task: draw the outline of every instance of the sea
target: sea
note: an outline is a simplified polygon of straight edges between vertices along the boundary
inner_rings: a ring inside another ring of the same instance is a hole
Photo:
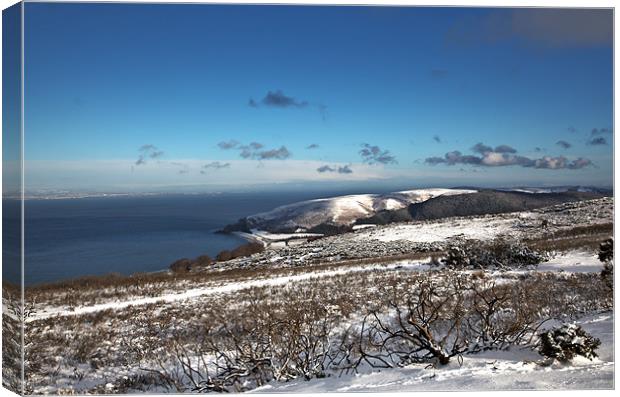
[[[214,257],[220,251],[237,247],[246,241],[234,235],[215,233],[219,229],[243,217],[272,209],[278,206],[304,200],[330,196],[334,193],[296,191],[292,192],[267,192],[204,194],[176,194],[58,199],[29,199],[25,201],[25,258],[24,262],[25,286],[91,275],[100,275],[110,273],[130,274],[138,272],[149,272],[165,270],[173,262],[181,258],[192,258],[205,254]],[[19,226],[19,201],[3,200],[3,220],[4,228],[3,277],[7,281],[19,284],[19,235],[9,232]]]

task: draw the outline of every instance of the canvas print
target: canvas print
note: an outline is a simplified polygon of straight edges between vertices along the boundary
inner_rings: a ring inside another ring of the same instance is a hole
[[[378,392],[614,389],[614,377],[613,8],[554,8],[195,4],[38,2],[20,2],[3,10],[2,386],[18,394],[241,393]]]

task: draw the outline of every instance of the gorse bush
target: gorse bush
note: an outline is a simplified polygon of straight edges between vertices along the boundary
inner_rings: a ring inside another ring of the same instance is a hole
[[[600,340],[590,335],[578,325],[572,324],[565,324],[558,328],[544,332],[539,335],[539,347],[538,352],[542,355],[549,358],[556,359],[561,362],[567,362],[571,360],[576,356],[582,356],[591,360],[597,357],[596,350],[600,345]]]
[[[598,256],[600,261],[604,263],[604,267],[601,273],[601,277],[606,286],[610,289],[613,289],[614,279],[614,262],[613,245],[614,243],[613,238],[610,238],[601,243],[599,247],[599,252]]]
[[[545,261],[545,256],[520,243],[510,242],[502,239],[498,239],[486,244],[482,244],[479,242],[468,242],[460,246],[455,246],[451,247],[447,250],[446,257],[440,262],[451,268],[465,268],[474,269],[497,268],[517,268],[533,266]]]

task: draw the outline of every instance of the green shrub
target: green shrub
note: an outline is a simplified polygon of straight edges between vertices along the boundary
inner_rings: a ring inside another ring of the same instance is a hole
[[[590,335],[578,325],[572,324],[565,324],[560,327],[540,334],[539,348],[538,353],[546,357],[556,359],[561,362],[567,362],[571,360],[576,356],[582,356],[591,360],[597,357],[595,350],[600,346],[600,340]]]

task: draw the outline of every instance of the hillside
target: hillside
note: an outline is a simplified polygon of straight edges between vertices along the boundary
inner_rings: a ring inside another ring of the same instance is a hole
[[[605,266],[598,257],[599,244],[613,234],[613,197],[579,201],[520,212],[419,221],[362,228],[352,232],[316,239],[192,269],[185,273],[162,272],[129,276],[107,276],[25,288],[25,338],[28,342],[23,383],[28,394],[96,394],[230,392],[377,392],[435,390],[459,390],[474,381],[479,390],[593,388],[613,388],[613,291],[600,275]],[[567,362],[554,361],[539,352],[539,334],[566,324],[577,324],[601,342],[595,358],[577,357]],[[21,341],[16,314],[21,306],[19,288],[2,296],[9,333],[3,336],[10,347]],[[462,267],[446,260],[458,251],[485,261]],[[7,378],[20,382],[21,365],[10,365]],[[20,364],[20,350],[8,350],[7,363]],[[424,320],[430,332],[419,332],[411,326]],[[514,259],[525,253],[537,261],[524,264]]]
[[[326,234],[333,234],[348,230],[357,219],[369,217],[381,211],[395,211],[406,208],[411,204],[425,201],[434,197],[474,193],[476,190],[454,189],[419,189],[383,194],[365,194],[334,197],[322,199],[309,200],[278,207],[271,211],[253,215],[240,219],[237,223],[224,227],[223,232],[233,232],[238,231],[249,232],[253,229],[258,229],[276,233],[291,233],[302,231]]]
[[[384,224],[416,220],[429,220],[460,216],[468,216],[505,213],[530,210],[571,202],[587,200],[604,197],[602,193],[570,191],[543,193],[533,193],[521,191],[508,191],[486,190],[464,195],[456,195],[435,197],[423,202],[413,203],[406,208],[389,211],[381,211],[372,216],[358,220],[356,224]]]

